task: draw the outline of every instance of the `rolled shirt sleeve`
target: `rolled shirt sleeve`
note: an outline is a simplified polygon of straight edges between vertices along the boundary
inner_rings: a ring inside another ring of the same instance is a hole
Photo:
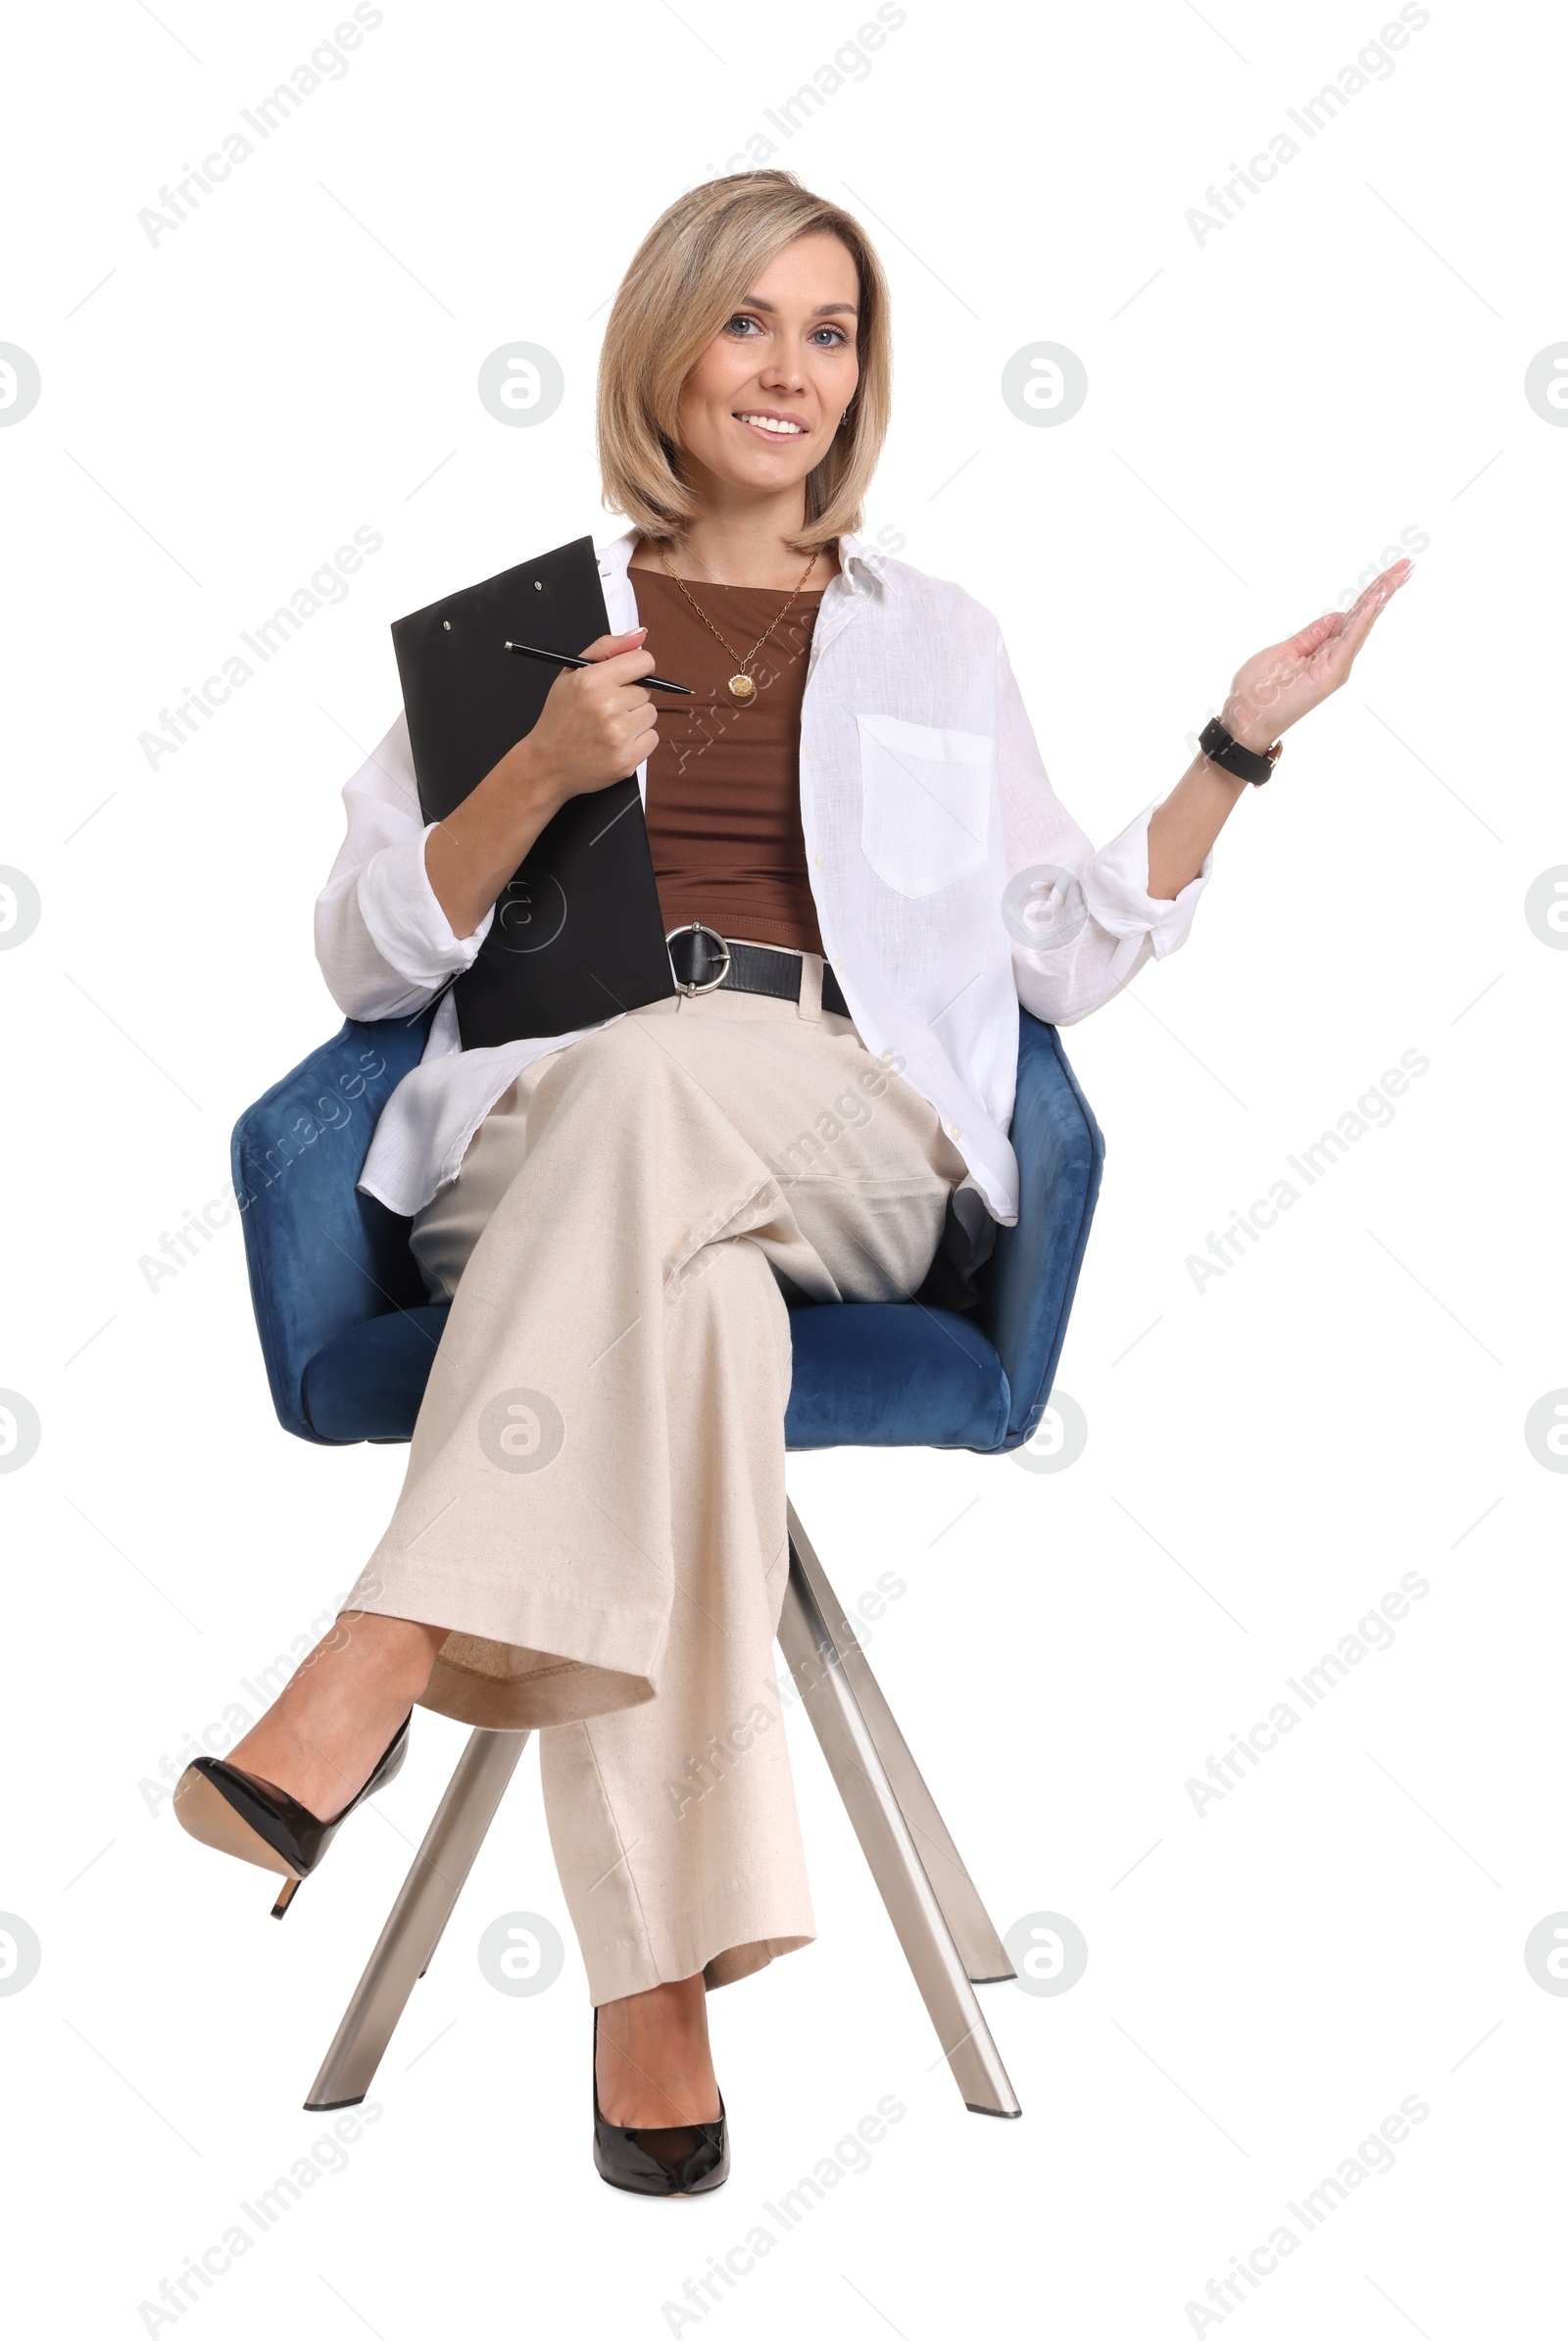
[[[1148,891],[1150,823],[1158,799],[1099,852],[1054,796],[1000,635],[997,646],[1000,777],[1008,890],[1003,912],[1010,934],[1018,999],[1028,1011],[1054,1025],[1073,1024],[1116,995],[1150,957],[1164,957],[1186,942],[1200,897],[1212,871],[1212,853],[1195,878],[1171,901],[1153,899]],[[1032,948],[1025,938],[1032,929],[1058,939]]]
[[[369,1019],[418,1011],[452,977],[471,965],[490,928],[493,905],[470,937],[456,938],[429,882],[423,853],[429,828],[420,811],[406,721],[401,713],[382,742],[343,788],[348,832],[317,904],[315,923],[317,955],[333,998],[347,1016]]]

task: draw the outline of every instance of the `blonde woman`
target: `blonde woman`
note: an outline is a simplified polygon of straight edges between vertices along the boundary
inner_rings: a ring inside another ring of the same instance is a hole
[[[1052,1023],[1075,1022],[1186,940],[1218,831],[1290,726],[1338,687],[1407,561],[1384,573],[1346,616],[1324,617],[1245,664],[1204,748],[1168,793],[1098,853],[1053,795],[994,619],[962,590],[873,553],[855,533],[890,417],[890,328],[885,275],[858,223],[783,172],[758,171],[692,189],[651,228],[617,292],[602,352],[598,430],[606,501],[632,524],[599,555],[612,632],[553,685],[541,719],[446,821],[423,825],[402,719],[347,787],[348,836],[318,906],[318,953],[335,1000],[357,1019],[414,1015],[475,957],[500,894],[561,804],[640,767],[662,903],[683,993],[582,1033],[462,1051],[450,1000],[380,1121],[361,1185],[413,1222],[412,1243],[433,1296],[453,1300],[392,1519],[332,1633],[225,1763],[205,1758],[179,1783],[180,1818],[202,1839],[297,1879],[314,1868],[346,1811],[397,1769],[414,1705],[486,1728],[537,1728],[551,1837],[595,2007],[595,2161],[609,2182],[646,2193],[697,2192],[723,2181],[729,2147],[706,2025],[706,1993],[812,1939],[813,1923],[773,1677],[772,1641],[786,1577],[784,1416],[792,1362],[786,1302],[907,1298],[936,1269],[960,1288],[1017,1203],[1010,1116],[1019,1002]],[[1039,877],[1040,943],[1001,913],[1009,879]],[[695,701],[659,706],[643,679],[658,670],[695,685]]]

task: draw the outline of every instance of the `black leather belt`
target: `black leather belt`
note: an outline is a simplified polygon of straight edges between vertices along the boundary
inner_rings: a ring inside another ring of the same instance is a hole
[[[691,996],[722,988],[799,1001],[803,961],[798,951],[728,941],[707,925],[694,923],[673,930],[665,937],[676,982],[681,991]],[[820,1003],[826,1011],[848,1017],[850,1012],[840,985],[831,968],[824,961]]]

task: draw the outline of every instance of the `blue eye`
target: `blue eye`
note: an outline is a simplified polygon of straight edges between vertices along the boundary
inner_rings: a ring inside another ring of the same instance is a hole
[[[761,321],[748,313],[737,313],[727,319],[722,331],[736,338],[749,338],[763,331]],[[828,324],[815,329],[809,337],[813,346],[835,348],[848,345],[849,335],[837,325]]]

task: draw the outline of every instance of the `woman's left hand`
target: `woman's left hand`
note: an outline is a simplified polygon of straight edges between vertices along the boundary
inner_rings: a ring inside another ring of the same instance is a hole
[[[1314,620],[1291,638],[1257,654],[1238,671],[1220,716],[1227,730],[1244,747],[1261,755],[1290,727],[1346,682],[1355,658],[1383,608],[1411,572],[1412,562],[1404,558],[1374,579],[1348,612],[1331,612]]]

